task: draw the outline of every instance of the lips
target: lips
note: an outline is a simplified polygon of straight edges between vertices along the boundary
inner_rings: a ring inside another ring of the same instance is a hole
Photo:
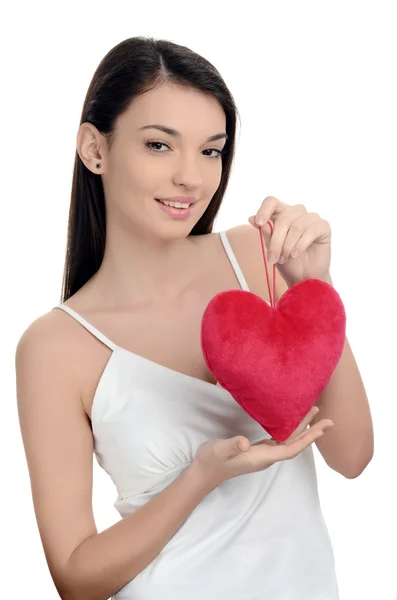
[[[166,213],[174,219],[183,220],[189,218],[192,214],[194,210],[194,206],[193,202],[188,208],[181,208],[173,207],[163,204],[159,199],[155,199],[160,206],[160,209]]]

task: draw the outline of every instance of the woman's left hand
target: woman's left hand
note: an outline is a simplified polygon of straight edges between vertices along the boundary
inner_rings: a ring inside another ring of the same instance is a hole
[[[277,269],[290,288],[295,283],[311,278],[318,279],[331,283],[330,269],[331,253],[331,229],[329,223],[316,213],[308,213],[303,205],[288,205],[272,196],[265,198],[257,214],[249,218],[249,222],[256,228],[261,228],[268,251],[267,257],[270,263],[276,263]],[[273,223],[274,230],[272,236],[270,231],[269,220]],[[257,220],[262,219],[262,224]]]

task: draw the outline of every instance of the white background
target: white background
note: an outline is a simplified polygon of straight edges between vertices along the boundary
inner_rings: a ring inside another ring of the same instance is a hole
[[[368,393],[375,427],[375,457],[357,480],[347,480],[327,467],[315,447],[322,509],[333,543],[342,600],[394,600],[397,596],[396,443],[396,327],[395,302],[396,252],[397,67],[396,4],[392,2],[242,2],[233,6],[228,2],[80,2],[80,4],[23,2],[2,9],[1,19],[1,168],[1,402],[2,414],[0,444],[2,479],[0,520],[2,565],[1,598],[54,600],[58,597],[47,568],[33,512],[29,479],[18,424],[15,391],[14,358],[16,343],[28,325],[60,301],[61,286],[76,134],[83,101],[94,70],[107,51],[125,38],[143,34],[187,45],[210,60],[220,71],[235,98],[242,117],[238,138],[236,164],[214,231],[245,223],[269,194],[289,204],[302,203],[331,222],[333,233],[332,277],[347,309],[348,336]],[[94,461],[94,513],[99,532],[120,518],[113,506],[117,490]]]

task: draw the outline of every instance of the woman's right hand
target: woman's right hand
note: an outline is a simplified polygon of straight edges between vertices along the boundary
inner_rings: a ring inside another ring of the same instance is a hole
[[[263,440],[252,445],[245,436],[237,436],[232,438],[207,441],[200,445],[194,458],[191,466],[197,470],[206,481],[216,486],[225,481],[234,477],[267,469],[276,462],[294,458],[316,440],[323,435],[325,431],[334,425],[333,421],[329,419],[323,419],[308,429],[306,428],[320,410],[314,405],[298,427],[286,441],[279,443],[272,438]]]

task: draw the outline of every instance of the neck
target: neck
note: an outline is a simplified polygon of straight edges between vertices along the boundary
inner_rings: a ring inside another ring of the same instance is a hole
[[[193,278],[192,265],[197,256],[198,242],[195,236],[178,239],[167,239],[142,231],[116,231],[108,226],[105,251],[101,266],[90,282],[90,286],[95,284],[95,295],[106,308],[141,307],[147,308],[173,301],[181,295]]]

